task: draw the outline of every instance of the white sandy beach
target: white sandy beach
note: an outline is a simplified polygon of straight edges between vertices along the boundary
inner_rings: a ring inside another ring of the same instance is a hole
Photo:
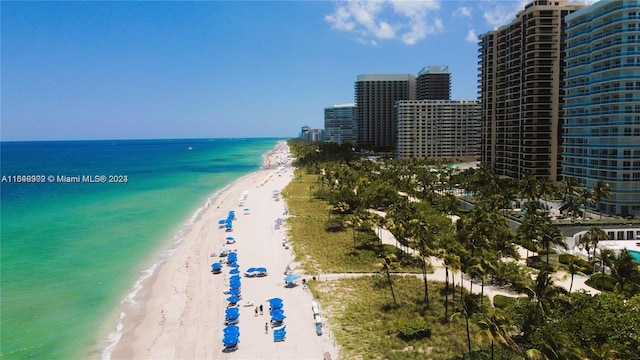
[[[288,150],[281,145],[279,150],[270,152],[265,162],[269,168],[255,172],[236,182],[209,205],[173,254],[158,269],[151,282],[150,295],[146,301],[141,300],[143,309],[140,319],[126,321],[122,336],[111,354],[111,359],[323,359],[327,352],[336,360],[339,355],[327,326],[321,336],[316,334],[313,314],[311,309],[312,295],[300,285],[285,289],[284,269],[293,262],[292,250],[284,248],[282,241],[287,236],[285,228],[275,229],[277,218],[286,218],[284,200],[274,200],[273,190],[281,191],[293,178],[293,170],[288,162],[280,169],[276,163],[288,157]],[[249,267],[267,267],[269,276],[257,278],[242,277],[242,305],[249,300],[264,307],[263,315],[255,316],[253,307],[240,306],[240,341],[237,351],[224,354],[222,342],[225,312],[228,303],[224,291],[229,289],[229,268],[225,265],[221,274],[211,274],[211,264],[221,259],[217,255],[223,246],[237,251],[241,274]],[[274,342],[271,329],[265,335],[264,324],[270,321],[267,298],[278,297],[283,298],[286,330],[286,341]],[[230,233],[219,227],[218,220],[226,218],[231,209],[237,214]],[[245,193],[247,198],[240,207],[236,201]],[[225,245],[228,235],[236,240],[235,244]]]
[[[324,359],[327,354],[334,360],[339,358],[338,348],[332,336],[330,325],[325,321],[322,336],[316,334],[311,304],[314,299],[301,285],[291,288],[285,288],[284,272],[288,265],[296,272],[292,250],[285,248],[282,241],[287,239],[286,226],[276,229],[275,225],[278,218],[287,219],[285,201],[274,199],[274,191],[281,192],[292,179],[293,173],[285,144],[280,144],[279,149],[268,153],[265,159],[267,168],[253,173],[239,180],[210,202],[177,249],[157,270],[146,286],[150,288],[149,294],[137,300],[142,310],[137,318],[125,319],[121,338],[111,353],[110,359]],[[237,351],[225,353],[222,343],[225,312],[228,303],[225,291],[229,289],[230,267],[224,266],[221,274],[211,274],[211,264],[220,260],[218,254],[223,246],[237,251],[241,275],[249,267],[267,267],[267,277],[242,277],[242,299],[240,303],[240,341]],[[264,327],[270,320],[267,298],[282,297],[287,336],[284,342],[274,342],[271,327],[266,335]],[[435,271],[428,277],[432,280],[445,282],[445,270],[436,258],[431,260]],[[227,232],[217,223],[226,217],[231,209],[237,213],[232,232]],[[575,277],[572,291],[583,290],[593,294],[599,292],[584,284],[585,277]],[[491,298],[498,294],[518,296],[509,290],[485,286],[483,293]],[[326,281],[368,274],[321,274],[317,280]],[[571,280],[560,273],[554,276],[555,284],[568,289]],[[382,229],[379,235],[383,243],[396,244],[396,240],[389,231]],[[254,306],[243,306],[246,301],[264,307],[263,315],[255,316]],[[477,293],[481,291],[479,282],[474,284],[473,292]],[[465,276],[464,287],[470,290],[471,282]],[[227,245],[225,239],[230,236],[237,241]],[[246,199],[241,206],[236,202],[245,195]],[[525,257],[525,249],[519,249]]]

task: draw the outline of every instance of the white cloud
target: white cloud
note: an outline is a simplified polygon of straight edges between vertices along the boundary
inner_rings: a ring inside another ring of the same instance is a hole
[[[471,18],[471,8],[464,6],[457,8],[455,12],[454,11],[454,15],[466,17]]]
[[[355,22],[351,21],[352,15],[343,7],[339,7],[333,14],[325,16],[325,21],[331,24],[332,28],[343,31],[351,31],[355,26]]]
[[[476,34],[474,29],[470,29],[468,32],[466,38],[465,36],[465,41],[473,43],[477,43],[478,41],[478,37]]]
[[[443,28],[442,22],[438,18],[429,19],[428,15],[439,10],[440,6],[439,0],[425,0],[421,1],[409,0],[387,0],[379,1],[354,0],[339,2],[333,13],[325,16],[324,20],[331,24],[332,28],[340,31],[355,32],[360,36],[358,42],[377,45],[376,40],[368,41],[372,39],[398,39],[409,45],[413,45],[430,34],[441,32]]]
[[[487,23],[493,27],[494,29],[506,24],[514,20],[517,13],[523,9],[529,0],[522,0],[518,1],[488,1],[481,4],[484,10],[483,16]]]

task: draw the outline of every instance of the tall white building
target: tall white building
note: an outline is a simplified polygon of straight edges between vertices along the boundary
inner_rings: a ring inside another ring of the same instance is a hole
[[[478,100],[414,100],[412,101],[397,101],[396,106],[398,133],[397,157],[401,159],[406,158],[437,158],[460,159],[474,159],[480,155],[480,126],[481,106]]]
[[[562,167],[563,177],[574,177],[580,180],[584,188],[591,188],[600,179],[610,184],[611,198],[603,200],[600,211],[625,215],[640,215],[640,0],[617,0],[613,1],[602,1],[566,16],[565,92]]]

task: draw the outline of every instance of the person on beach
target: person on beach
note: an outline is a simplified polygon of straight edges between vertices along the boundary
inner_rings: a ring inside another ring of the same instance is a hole
[[[258,314],[258,307],[255,307],[255,315],[257,318]]]
[[[260,304],[259,309],[260,315],[263,315],[263,306],[264,305]]]
[[[268,332],[268,323],[265,323],[265,334],[269,333]]]

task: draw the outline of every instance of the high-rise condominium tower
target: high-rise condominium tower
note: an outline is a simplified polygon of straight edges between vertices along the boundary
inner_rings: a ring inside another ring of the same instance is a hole
[[[357,126],[355,116],[356,108],[354,103],[349,103],[332,106],[324,109],[324,117],[325,141],[339,144],[348,143],[354,144],[356,141],[356,132]]]
[[[592,188],[599,179],[610,185],[611,197],[593,205],[600,206],[600,211],[626,215],[640,215],[640,0],[635,0],[600,1],[587,8],[582,9],[566,17],[566,33],[564,131],[562,176],[578,178],[584,188]]]
[[[416,100],[450,100],[451,83],[449,70],[448,66],[439,66],[431,65],[433,66],[424,67],[418,74],[416,81]]]
[[[359,75],[355,84],[356,115],[357,127],[357,143],[362,146],[371,148],[395,150],[397,139],[397,124],[394,105],[398,100],[415,100],[415,76],[408,74],[373,74],[369,75]]]
[[[441,100],[414,100],[396,102],[398,125],[398,135],[397,158],[438,158],[474,160],[479,154],[480,103],[476,100],[463,101]]]
[[[536,0],[526,5],[511,23],[481,35],[479,43],[479,71],[480,95],[482,106],[482,162],[488,163],[496,174],[519,179],[529,172],[537,177],[546,177],[552,180],[559,180],[561,156],[561,121],[563,100],[564,17],[585,5],[563,0]]]

